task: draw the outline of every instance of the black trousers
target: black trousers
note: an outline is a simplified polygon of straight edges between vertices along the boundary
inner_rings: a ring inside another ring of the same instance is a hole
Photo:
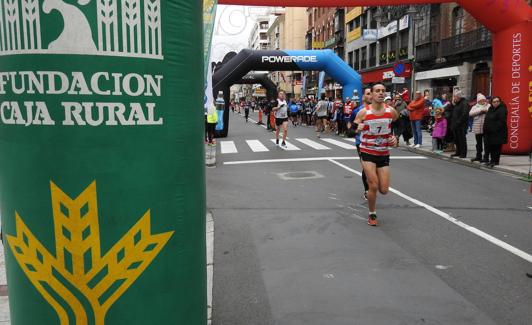
[[[486,147],[486,160],[488,160],[492,164],[498,165],[500,162],[500,157],[501,153],[502,145],[498,144],[492,145],[487,144]]]
[[[466,127],[458,127],[454,129],[453,133],[456,147],[456,151],[455,154],[461,157],[466,157],[467,155],[467,150],[466,131]]]
[[[214,138],[215,134],[215,129],[216,123],[207,123],[207,127],[208,139],[209,142],[212,142]]]
[[[485,138],[483,134],[477,134],[475,135],[476,143],[476,158],[478,159],[482,159],[483,157],[483,151],[484,153],[484,159],[482,160],[487,160],[487,149],[485,145]]]

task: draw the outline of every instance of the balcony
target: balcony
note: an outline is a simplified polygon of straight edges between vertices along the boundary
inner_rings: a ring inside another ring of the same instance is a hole
[[[436,42],[432,42],[430,43],[426,43],[422,45],[416,47],[416,61],[420,62],[429,61],[434,61],[438,56],[438,45],[440,45]]]
[[[461,34],[445,39],[441,40],[442,56],[449,56],[491,47],[492,43],[492,39],[491,34],[486,28],[482,28],[475,30]]]

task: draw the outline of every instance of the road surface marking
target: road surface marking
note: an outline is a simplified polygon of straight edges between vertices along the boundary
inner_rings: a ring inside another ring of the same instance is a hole
[[[296,138],[295,140],[300,142],[314,149],[319,150],[329,150],[332,149],[319,143],[314,141],[307,138]]]
[[[532,207],[528,207],[528,208],[532,210]]]
[[[286,149],[281,147],[282,139],[280,139],[280,143],[279,145],[283,150],[290,151],[296,151],[301,150],[301,149],[297,147],[290,143],[291,142],[286,141],[287,148]],[[276,143],[276,139],[271,139],[271,140],[274,144]]]
[[[531,263],[532,263],[532,255],[529,254],[496,238],[489,234],[480,230],[480,229],[470,226],[460,221],[446,213],[431,206],[407,195],[393,188],[389,188],[390,191],[406,200],[426,209],[431,212],[470,232],[515,255]],[[330,162],[344,169],[360,176],[363,174],[330,158]]]
[[[232,161],[222,163],[225,165],[235,165],[250,164],[271,163],[294,162],[322,161],[339,160],[359,160],[359,157],[355,157],[319,157],[299,158],[277,159],[252,160],[242,161]],[[426,160],[430,158],[422,156],[398,156],[396,157],[391,157],[392,160]]]
[[[256,124],[261,126],[262,127],[266,129],[267,127],[266,125],[262,124],[257,124],[258,122],[250,118],[248,118],[248,120]]]
[[[221,141],[221,153],[223,154],[238,153],[234,142],[232,141]]]
[[[356,150],[356,146],[340,141],[334,139],[328,138],[322,138],[321,140],[329,143],[335,145],[344,149],[349,149]]]
[[[270,150],[262,144],[259,140],[246,140],[247,143],[250,148],[253,152],[266,152]]]

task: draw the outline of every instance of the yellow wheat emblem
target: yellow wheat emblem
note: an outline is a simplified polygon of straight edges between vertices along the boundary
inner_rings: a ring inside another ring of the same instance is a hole
[[[8,243],[18,263],[33,285],[57,313],[61,325],[75,324],[80,325],[92,324],[103,325],[107,311],[142,273],[154,259],[172,236],[174,232],[169,232],[153,235],[150,228],[150,210],[102,257],[101,251],[96,188],[96,182],[91,183],[75,200],[71,198],[51,181],[51,192],[56,249],[56,256],[52,255],[31,232],[17,212],[16,215],[16,236],[7,236]]]

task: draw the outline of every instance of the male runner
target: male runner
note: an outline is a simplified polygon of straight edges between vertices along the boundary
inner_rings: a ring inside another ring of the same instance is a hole
[[[321,132],[323,132],[325,128],[326,121],[328,114],[328,102],[324,99],[326,98],[325,94],[321,94],[321,98],[316,105],[315,113],[316,115],[316,133],[318,138],[322,137],[321,136]]]
[[[372,100],[372,93],[370,87],[364,89],[363,97],[362,100],[362,104],[354,109],[352,113],[348,122],[348,130],[353,128],[356,130],[358,126],[354,122],[357,115],[360,111],[365,109],[371,104]],[[362,180],[364,187],[364,192],[363,197],[366,201],[368,199],[368,195],[369,187],[367,180],[366,173],[362,169]],[[355,136],[357,151],[359,157],[361,157],[360,146],[361,142],[360,137],[360,131]],[[362,159],[359,160],[362,166]]]
[[[398,114],[395,109],[389,106],[384,103],[386,89],[383,84],[377,83],[372,88],[372,103],[363,110],[358,113],[354,121],[358,126],[357,130],[361,133],[361,142],[360,147],[363,169],[367,177],[369,188],[368,195],[368,205],[369,211],[368,224],[371,226],[377,226],[376,202],[378,191],[385,196],[389,190],[390,177],[389,162],[390,158],[389,147],[395,146],[397,142],[397,138],[393,135],[391,124],[398,118]]]
[[[280,125],[283,129],[283,139],[281,147],[285,149],[287,148],[285,140],[287,136],[288,122],[288,105],[286,101],[286,95],[284,91],[280,91],[278,97],[277,102],[277,106],[272,109],[275,113],[276,135],[276,145],[279,145],[279,141]]]

